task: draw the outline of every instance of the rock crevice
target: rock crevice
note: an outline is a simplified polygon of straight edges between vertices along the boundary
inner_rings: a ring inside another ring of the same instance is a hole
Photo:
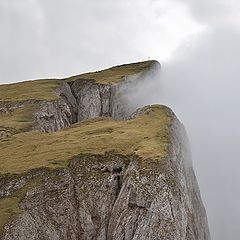
[[[198,196],[196,179],[189,175],[179,174],[185,154],[180,147],[179,130],[175,133],[175,146],[171,151],[177,147],[182,154],[180,158],[175,159],[170,164],[169,160],[174,157],[175,152],[169,152],[169,158],[164,160],[169,163],[160,172],[157,166],[151,167],[151,173],[142,171],[140,158],[136,156],[125,156],[116,154],[96,155],[83,154],[74,158],[66,169],[60,169],[49,172],[44,170],[30,176],[33,180],[36,176],[41,178],[41,184],[30,190],[21,204],[24,212],[6,225],[2,240],[64,239],[69,239],[125,240],[163,239],[168,240],[210,240],[205,211]],[[14,192],[14,184],[9,184],[8,191]],[[190,184],[195,188],[189,188]],[[191,171],[191,166],[187,171]]]
[[[114,86],[112,85],[100,84],[90,80],[81,80],[78,81],[67,83],[63,80],[60,88],[55,91],[60,98],[52,101],[40,100],[33,100],[23,101],[22,104],[16,103],[1,103],[1,107],[0,110],[8,113],[16,109],[30,106],[34,104],[36,109],[33,112],[33,125],[32,129],[43,132],[52,132],[60,130],[75,123],[97,117],[111,117],[116,120],[127,119],[131,113],[128,108],[128,104],[120,94],[120,87],[123,83]]]
[[[120,136],[115,148],[102,154],[83,153],[66,160],[67,165],[51,169],[45,168],[32,170],[21,174],[0,176],[0,199],[13,200],[16,205],[15,213],[5,225],[0,237],[3,240],[33,240],[37,239],[52,240],[167,240],[210,240],[206,213],[201,198],[197,182],[192,166],[188,142],[185,130],[172,111],[166,111],[165,107],[160,110],[166,113],[159,116],[158,121],[168,118],[161,137],[154,139],[153,144],[148,144],[152,140],[150,135],[159,134],[150,131],[149,136],[142,135],[143,143],[150,146],[146,151],[150,151],[156,146],[160,148],[155,155],[144,157],[136,154],[135,147],[129,148],[130,153],[118,154],[118,148],[123,138]],[[73,81],[63,81],[60,87],[55,91],[59,98],[52,100],[30,100],[19,102],[8,102],[0,103],[0,113],[6,114],[34,105],[31,111],[33,118],[32,130],[47,132],[54,132],[78,122],[97,117],[111,117],[117,120],[133,119],[140,115],[154,113],[154,107],[146,107],[136,110],[127,99],[124,93],[128,83],[143,76],[140,74],[116,84],[102,84],[90,79],[80,79]],[[114,140],[110,131],[106,131],[101,134],[93,135],[102,142]],[[124,134],[140,134],[129,126]],[[140,122],[138,127],[142,130],[145,122]],[[99,128],[106,128],[105,124]],[[126,122],[131,123],[135,120]]]

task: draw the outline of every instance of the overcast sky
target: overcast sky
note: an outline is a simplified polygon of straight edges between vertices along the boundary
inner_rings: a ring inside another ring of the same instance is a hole
[[[162,72],[161,79],[154,88],[154,94],[145,94],[144,103],[158,102],[170,105],[186,127],[191,141],[194,165],[207,211],[213,240],[240,240],[239,224],[240,204],[240,173],[239,149],[240,137],[240,109],[238,105],[240,101],[239,63],[240,55],[240,0],[124,0],[120,1],[100,0],[0,0],[0,83],[14,82],[29,79],[63,77],[76,74],[85,71],[95,70],[123,63],[152,59],[156,59],[162,63]]]
[[[191,17],[187,5],[167,0],[134,0],[130,1],[126,0],[119,1],[105,0],[90,0],[86,1],[80,0],[41,0],[0,0],[0,28],[1,32],[0,45],[1,52],[0,61],[0,81],[4,83],[8,82],[47,77],[61,77],[79,73],[79,72],[99,69],[126,62],[145,60],[149,57],[161,61],[168,59],[179,45],[187,39],[201,31],[202,27]]]

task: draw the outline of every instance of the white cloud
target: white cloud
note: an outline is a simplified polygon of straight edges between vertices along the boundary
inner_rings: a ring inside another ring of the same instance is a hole
[[[0,0],[0,11],[4,13],[0,17],[0,30],[5,33],[5,38],[0,38],[0,47],[1,53],[0,62],[3,67],[0,70],[0,83],[30,79],[28,78],[62,77],[90,70],[98,69],[125,62],[145,60],[149,57],[161,61],[169,59],[175,50],[183,41],[194,36],[198,36],[205,28],[192,19],[187,7],[183,4],[170,0],[153,1],[149,0],[126,0],[115,2],[107,0],[98,1],[94,0],[86,1],[73,0],[70,2],[65,0],[61,1],[53,0],[49,1],[31,0],[22,1],[16,0]]]

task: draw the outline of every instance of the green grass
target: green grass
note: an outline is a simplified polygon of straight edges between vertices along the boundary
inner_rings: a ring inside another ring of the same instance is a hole
[[[76,124],[69,128],[57,132],[51,133],[30,132],[20,133],[7,138],[0,141],[0,173],[20,173],[28,171],[32,169],[43,167],[55,168],[65,166],[72,157],[81,153],[101,154],[113,150],[121,154],[128,154],[135,153],[144,159],[157,157],[162,158],[167,154],[167,148],[169,144],[169,127],[172,118],[171,111],[167,108],[163,106],[154,106],[149,113],[127,121],[115,121],[109,118],[103,118],[90,120]]]
[[[21,101],[29,99],[44,100],[53,100],[58,98],[58,97],[54,92],[54,90],[60,86],[61,81],[59,80],[36,80],[32,81],[29,81],[11,84],[0,85],[0,101]]]
[[[74,76],[66,79],[68,82],[85,79],[91,79],[98,83],[104,83],[102,84],[111,83],[115,83],[121,81],[127,76],[136,74],[149,70],[152,65],[157,63],[157,61],[151,61],[147,61],[129,64],[125,64],[123,65],[117,66],[107,69],[101,71],[86,73],[76,76]]]

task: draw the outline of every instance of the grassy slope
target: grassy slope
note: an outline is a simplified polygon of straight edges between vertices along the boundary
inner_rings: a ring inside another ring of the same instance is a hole
[[[106,84],[107,83],[115,83],[120,81],[125,77],[131,75],[137,74],[147,70],[154,64],[158,63],[156,62],[158,61],[147,61],[130,64],[126,64],[114,67],[100,71],[94,72],[86,73],[68,78],[65,80],[69,82],[84,79],[92,79],[96,81],[94,82]]]
[[[56,99],[59,97],[53,91],[60,86],[61,82],[60,80],[37,80],[33,81],[29,81],[12,84],[0,85],[0,108],[6,104],[5,102],[12,103],[13,105],[17,102],[33,99],[36,100],[44,100],[51,101]],[[32,118],[33,111],[37,108],[36,104],[29,104],[24,107],[17,108],[9,113],[0,113],[0,131],[11,132],[9,133],[14,133],[22,131],[28,131],[31,127],[33,123]]]
[[[53,90],[59,87],[62,80],[71,81],[79,80],[84,79],[93,79],[97,82],[102,83],[112,83],[117,82],[121,80],[126,76],[136,74],[149,69],[157,61],[147,61],[143,62],[122,65],[114,67],[100,71],[87,73],[60,80],[57,79],[43,80],[28,81],[17,83],[12,84],[0,85],[0,101],[19,101],[31,99],[42,100],[55,100],[57,97],[57,95],[53,93]]]
[[[92,153],[97,154],[112,150],[125,154],[135,152],[141,156],[146,157],[157,156],[162,157],[165,153],[168,142],[168,128],[171,118],[171,112],[166,107],[160,106],[155,106],[149,113],[132,120],[124,121],[117,121],[107,118],[96,119],[76,124],[69,128],[57,132],[51,133],[28,132],[17,134],[0,141],[0,173],[19,173],[27,171],[33,168],[46,167],[58,167],[64,165],[72,157],[80,153]]]
[[[41,80],[29,81],[12,84],[0,85],[0,107],[1,105],[1,101],[5,101],[14,102],[27,100],[31,99],[40,100],[47,100],[49,101],[57,99],[59,97],[53,91],[60,86],[62,80],[53,80]],[[117,82],[121,80],[126,76],[136,74],[147,70],[157,61],[146,61],[137,63],[121,65],[97,72],[87,73],[65,79],[67,81],[72,81],[84,79],[93,79],[99,83],[112,83]],[[0,131],[10,132],[14,132],[25,131],[32,126],[32,113],[34,110],[34,106],[28,106],[23,108],[20,108],[10,113],[6,114],[0,113]]]
[[[53,90],[60,86],[61,81],[59,80],[35,80],[33,81],[29,81],[17,83],[12,84],[0,85],[0,101],[21,101],[30,99],[43,100],[52,100],[57,99],[57,95],[53,93]]]
[[[15,135],[0,141],[0,177],[7,173],[14,174],[22,174],[33,169],[44,167],[51,169],[67,166],[68,162],[76,155],[81,153],[102,154],[113,150],[117,153],[126,154],[130,154],[135,153],[141,157],[140,162],[142,171],[148,171],[152,164],[157,170],[161,163],[159,163],[167,154],[168,147],[170,143],[169,128],[171,124],[173,117],[171,110],[164,106],[152,106],[150,111],[146,114],[131,120],[125,121],[115,121],[109,118],[102,118],[90,120],[76,124],[70,127],[60,131],[52,133],[26,132]],[[9,219],[22,212],[19,206],[27,191],[37,186],[38,183],[32,182],[9,197],[0,198],[0,235],[4,225]]]
[[[33,123],[32,120],[32,114],[33,112],[36,108],[37,107],[32,104],[25,107],[18,108],[11,112],[12,113],[4,114],[0,114],[0,131],[3,130],[4,130],[16,133],[17,132],[24,131],[28,131],[31,127]]]
[[[66,166],[71,158],[77,154],[84,153],[101,154],[113,150],[123,154],[128,154],[135,153],[142,157],[142,163],[144,168],[148,158],[154,157],[155,160],[159,160],[166,155],[169,142],[169,136],[168,132],[172,117],[172,113],[168,108],[161,106],[154,106],[149,113],[132,120],[126,121],[117,121],[107,118],[102,118],[88,121],[76,124],[59,132],[52,133],[24,132],[13,135],[10,137],[0,140],[0,178],[4,173],[17,174],[24,173],[32,169],[43,167],[55,168]],[[60,85],[60,80],[38,80],[0,86],[0,101],[20,101],[29,99],[46,100],[53,100],[57,98],[52,91]],[[107,83],[120,81],[125,76],[135,74],[148,69],[155,62],[152,61],[128,65],[124,65],[93,73],[84,74],[66,79],[68,81],[72,81],[82,79],[95,79],[96,82]],[[31,105],[25,108],[18,109],[8,114],[0,114],[0,130],[17,131],[30,127],[32,122],[31,115],[35,107]],[[31,181],[30,186],[26,186],[9,197],[0,198],[0,233],[4,225],[10,217],[22,212],[19,205],[27,190],[33,188],[35,183]]]

